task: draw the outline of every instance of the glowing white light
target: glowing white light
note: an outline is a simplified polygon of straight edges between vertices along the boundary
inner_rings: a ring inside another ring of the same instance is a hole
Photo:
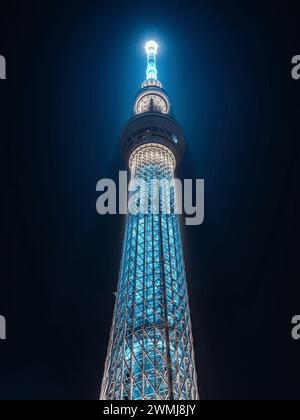
[[[148,55],[152,53],[153,54],[157,54],[158,46],[158,45],[155,41],[151,40],[146,43],[145,48],[146,52]]]

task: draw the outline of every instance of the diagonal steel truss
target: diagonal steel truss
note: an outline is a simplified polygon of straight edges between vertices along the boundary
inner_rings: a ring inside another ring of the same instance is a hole
[[[130,160],[132,179],[141,179],[145,181],[145,187],[141,187],[140,196],[152,205],[148,214],[128,215],[114,315],[103,379],[100,400],[183,400],[198,399],[197,383],[188,297],[183,254],[178,216],[174,212],[175,199],[174,186],[167,192],[159,187],[153,192],[153,180],[169,180],[172,186],[175,166],[174,156],[166,147],[155,144],[140,146],[133,154]],[[172,211],[166,215],[163,210],[169,202]]]

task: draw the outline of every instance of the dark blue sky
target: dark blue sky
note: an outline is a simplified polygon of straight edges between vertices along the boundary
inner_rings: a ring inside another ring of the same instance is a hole
[[[173,113],[186,132],[187,153],[177,173],[183,178],[204,178],[206,183],[205,222],[202,226],[186,228],[184,238],[200,392],[202,399],[246,399],[257,398],[286,399],[299,397],[298,343],[290,341],[290,320],[299,311],[298,216],[299,212],[299,145],[297,133],[300,83],[291,80],[291,58],[299,52],[297,28],[300,15],[293,1],[280,7],[271,2],[210,1],[188,2],[110,2],[66,0],[62,1],[12,1],[2,9],[0,20],[0,54],[6,55],[8,80],[0,84],[2,164],[1,185],[3,202],[1,208],[1,235],[4,245],[0,292],[0,313],[8,318],[8,341],[0,344],[0,398],[43,398],[94,399],[98,397],[113,309],[113,292],[116,288],[124,220],[115,216],[99,217],[95,210],[97,181],[104,177],[117,177],[119,169],[124,169],[118,150],[119,134],[122,126],[131,115],[134,96],[145,76],[145,41],[153,37],[159,44],[158,66],[159,76],[172,101]]]

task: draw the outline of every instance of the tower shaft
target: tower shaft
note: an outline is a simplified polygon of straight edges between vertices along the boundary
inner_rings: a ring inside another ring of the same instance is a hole
[[[174,213],[175,199],[173,176],[174,164],[174,157],[170,151],[163,146],[153,144],[143,146],[135,152],[131,160],[132,180],[137,179],[145,181],[143,189],[139,194],[140,201],[151,203],[149,213],[128,216],[114,317],[110,340],[110,345],[101,394],[101,399],[118,400],[130,399],[135,400],[185,400],[198,399],[187,288],[178,216]],[[166,215],[164,209],[170,202],[171,212]],[[170,184],[170,188],[165,188],[166,179]],[[132,199],[136,191],[131,194]]]

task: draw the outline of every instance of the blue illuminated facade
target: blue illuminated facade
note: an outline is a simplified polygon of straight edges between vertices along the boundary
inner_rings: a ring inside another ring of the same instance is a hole
[[[123,128],[121,139],[122,152],[129,166],[132,181],[138,180],[139,186],[132,189],[128,200],[139,205],[140,211],[136,214],[128,214],[113,321],[101,390],[101,399],[112,400],[187,400],[198,399],[198,394],[189,305],[179,218],[175,211],[176,205],[174,182],[174,170],[184,151],[184,135],[178,123],[169,115],[170,105],[168,98],[157,78],[156,61],[157,45],[152,41],[146,44],[147,58],[147,79],[137,97],[134,109],[135,115]]]

